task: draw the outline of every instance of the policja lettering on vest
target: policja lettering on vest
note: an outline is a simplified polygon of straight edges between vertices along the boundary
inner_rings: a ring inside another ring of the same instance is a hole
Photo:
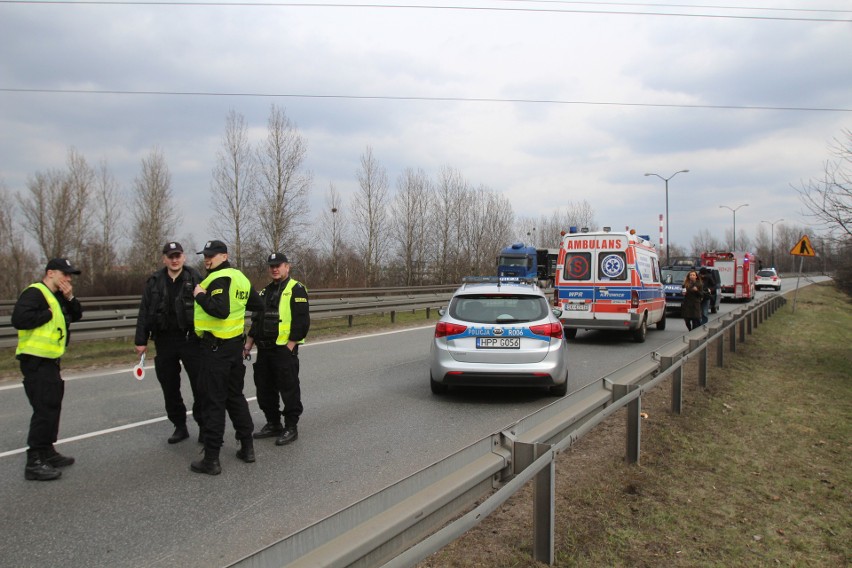
[[[262,300],[244,275],[228,262],[227,246],[221,240],[207,241],[202,252],[208,275],[194,290],[194,326],[201,343],[199,381],[204,397],[203,431],[204,459],[191,462],[191,471],[217,476],[221,471],[219,456],[224,438],[226,412],[231,417],[241,447],[235,455],[247,464],[255,461],[252,435],[254,426],[243,391],[245,371],[242,355],[246,309],[257,311],[263,308]]]
[[[253,345],[258,347],[257,361],[253,366],[258,403],[266,418],[267,424],[253,437],[260,438],[276,437],[276,445],[286,445],[298,439],[298,423],[303,410],[300,388],[298,346],[304,343],[310,326],[309,307],[307,290],[301,283],[289,277],[290,265],[286,256],[281,253],[273,253],[266,259],[272,280],[260,293],[264,303],[263,311],[254,313],[243,353],[247,355]],[[279,395],[283,405],[283,411],[279,410]],[[283,426],[281,420],[282,414],[285,420]]]
[[[11,323],[18,331],[18,344],[16,354],[23,376],[24,389],[33,411],[27,439],[28,446],[25,479],[44,481],[57,479],[62,475],[58,468],[70,466],[75,462],[74,458],[59,454],[53,446],[57,439],[65,384],[60,375],[60,358],[64,353],[69,340],[68,324],[82,319],[82,306],[74,296],[71,281],[73,275],[79,275],[80,271],[74,268],[69,260],[56,258],[48,261],[42,281],[28,286],[21,294],[13,309]]]

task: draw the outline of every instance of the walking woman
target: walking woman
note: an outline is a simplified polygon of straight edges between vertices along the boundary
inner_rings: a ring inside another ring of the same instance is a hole
[[[701,304],[703,296],[703,289],[702,282],[695,271],[690,271],[687,276],[683,284],[684,292],[684,297],[681,308],[684,321],[688,330],[694,329],[700,325],[702,314]]]

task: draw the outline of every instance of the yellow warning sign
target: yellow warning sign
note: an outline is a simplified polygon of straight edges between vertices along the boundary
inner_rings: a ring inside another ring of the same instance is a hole
[[[791,249],[790,254],[798,256],[814,257],[815,255],[814,249],[807,235],[803,235],[799,242]]]

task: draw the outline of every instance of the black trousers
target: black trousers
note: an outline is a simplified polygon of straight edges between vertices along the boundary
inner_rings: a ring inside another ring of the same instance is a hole
[[[181,363],[187,374],[193,398],[192,413],[194,419],[199,425],[203,424],[201,408],[201,398],[198,388],[198,372],[201,354],[199,340],[193,333],[188,339],[185,335],[177,334],[159,334],[155,340],[156,354],[154,363],[155,371],[163,393],[166,413],[169,419],[175,426],[185,425],[187,409],[181,394]]]
[[[243,392],[245,371],[242,354],[243,342],[241,337],[221,343],[215,347],[202,341],[200,345],[201,359],[198,378],[203,402],[203,439],[206,456],[218,456],[219,450],[223,444],[226,412],[230,418],[238,440],[250,439],[255,427]]]
[[[296,426],[303,411],[300,388],[299,371],[298,346],[294,354],[284,345],[271,348],[258,349],[257,360],[253,367],[258,403],[265,416],[268,423],[275,424],[280,423],[280,416],[284,416],[285,426]],[[284,406],[283,412],[279,411],[279,394]]]
[[[23,382],[26,395],[33,410],[27,441],[30,450],[39,451],[49,449],[57,441],[62,403],[64,397],[65,385],[60,375],[60,366],[58,360],[48,359],[35,356],[22,354],[20,358],[20,367],[24,378]]]

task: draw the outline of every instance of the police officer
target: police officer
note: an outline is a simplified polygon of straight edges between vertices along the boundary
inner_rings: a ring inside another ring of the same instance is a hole
[[[23,291],[15,305],[11,319],[12,325],[19,330],[16,357],[19,361],[26,395],[33,409],[27,441],[28,445],[25,479],[44,481],[60,478],[61,472],[58,468],[69,466],[75,462],[74,458],[59,454],[53,447],[57,439],[62,403],[64,396],[64,383],[60,374],[60,358],[64,353],[69,339],[68,324],[82,319],[82,308],[72,289],[71,274],[81,274],[67,259],[58,258],[48,261],[42,281],[32,284]]]
[[[210,240],[201,252],[208,275],[194,290],[194,326],[201,343],[201,362],[199,372],[199,383],[203,397],[203,429],[204,459],[191,463],[191,471],[213,475],[221,473],[219,454],[223,444],[226,410],[232,421],[240,447],[236,454],[239,459],[247,463],[255,462],[252,433],[254,426],[243,390],[245,370],[243,352],[246,308],[253,311],[263,309],[262,301],[244,274],[230,265],[226,244],[218,240]]]
[[[276,437],[276,445],[284,445],[295,441],[298,436],[297,424],[303,411],[300,392],[298,346],[304,342],[310,326],[309,307],[307,290],[301,283],[289,277],[290,265],[286,256],[281,253],[272,253],[267,260],[272,281],[259,293],[264,301],[264,310],[253,313],[252,322],[243,353],[247,356],[253,345],[258,347],[257,361],[253,367],[258,403],[266,418],[267,424],[253,436],[259,438]],[[283,412],[279,412],[279,394],[283,403]],[[284,417],[283,427],[281,421],[282,413]]]
[[[148,338],[153,339],[156,348],[155,371],[163,393],[167,416],[174,426],[174,433],[167,440],[170,445],[188,438],[186,411],[180,388],[181,363],[188,375],[193,398],[192,412],[195,422],[201,425],[201,398],[198,391],[197,376],[200,354],[199,341],[194,332],[194,287],[202,281],[199,272],[185,264],[185,254],[179,242],[168,242],[162,250],[164,267],[151,275],[146,282],[138,315],[135,342],[137,356],[146,353]]]

